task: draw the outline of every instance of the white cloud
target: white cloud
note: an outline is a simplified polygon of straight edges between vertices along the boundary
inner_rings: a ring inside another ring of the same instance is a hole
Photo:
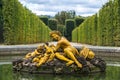
[[[38,15],[51,15],[53,16],[57,13],[55,12],[47,11],[49,12],[45,11],[39,11],[35,10],[32,12]]]
[[[63,11],[71,10],[75,10],[77,15],[85,16],[89,16],[94,14],[101,8],[104,3],[108,1],[109,0],[19,0],[21,3],[29,9],[33,11],[32,12],[37,14],[38,15],[50,15],[54,16],[56,13],[65,10]]]

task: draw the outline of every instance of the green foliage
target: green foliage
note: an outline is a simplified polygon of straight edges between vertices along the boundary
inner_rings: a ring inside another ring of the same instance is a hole
[[[57,20],[55,19],[49,19],[48,22],[49,24],[48,25],[51,30],[57,30]]]
[[[114,15],[113,25],[114,27],[114,35],[113,39],[115,43],[115,46],[120,46],[120,0],[114,0],[114,4],[113,2],[114,6],[114,11],[113,9]]]
[[[75,29],[72,34],[73,37],[76,33],[79,33],[78,36],[77,40],[75,40],[76,38],[74,39],[72,38],[73,41],[77,41],[83,43],[91,44],[93,45],[108,46],[120,46],[120,0],[109,0],[109,2],[108,2],[104,5],[103,6],[99,11],[99,13],[87,18],[80,26],[79,24],[79,28],[77,28],[78,30]]]
[[[72,35],[72,31],[75,27],[75,23],[74,19],[67,19],[65,25],[66,23],[66,33],[68,34],[65,34],[68,40],[71,41],[72,40],[72,36],[70,35]]]
[[[49,36],[50,29],[39,19],[39,17],[34,14],[29,10],[25,7],[21,6],[23,5],[19,3],[21,2],[18,2],[18,0],[3,0],[2,5],[3,5],[2,9],[3,13],[3,21],[4,21],[3,25],[3,29],[4,43],[7,44],[23,44],[40,42],[45,42],[50,40],[49,37],[45,37],[48,36]]]
[[[58,24],[63,25],[65,25],[65,20],[68,19],[74,19],[74,18],[76,14],[74,10],[69,10],[71,11],[63,11],[59,12],[55,15],[55,19],[59,20],[58,21]]]
[[[75,22],[77,27],[85,20],[81,17],[75,17]]]
[[[72,41],[74,42],[78,42],[78,31],[79,27],[77,28],[75,28],[72,32]]]
[[[57,25],[57,30],[61,32],[64,37],[65,34],[65,30],[66,30],[64,25]]]
[[[2,9],[3,5],[2,4],[2,0],[0,0],[0,43],[3,42],[3,16]]]
[[[48,25],[48,17],[46,16],[39,16],[40,19],[47,25]]]

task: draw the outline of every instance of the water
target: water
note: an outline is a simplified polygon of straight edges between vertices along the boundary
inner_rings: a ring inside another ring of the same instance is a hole
[[[7,62],[8,63],[4,62],[1,62],[0,67],[0,80],[120,80],[120,66],[117,66],[113,65],[107,66],[106,72],[102,73],[94,73],[87,75],[81,75],[83,74],[75,75],[76,74],[70,75],[61,75],[45,74],[36,74],[22,73],[18,72],[14,73],[12,70],[12,66],[11,63]]]
[[[19,72],[15,73],[12,71],[12,67],[11,62],[12,60],[17,58],[24,57],[22,56],[7,56],[9,57],[0,56],[0,80],[120,80],[120,62],[112,62],[110,61],[106,63],[108,63],[107,66],[106,72],[102,73],[98,72],[100,73],[94,73],[87,75],[81,75],[83,74],[75,75],[76,74],[70,75],[61,75],[45,74],[37,74],[21,73]]]

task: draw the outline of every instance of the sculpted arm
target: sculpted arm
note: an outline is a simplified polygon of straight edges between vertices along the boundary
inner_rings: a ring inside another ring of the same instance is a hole
[[[56,46],[54,51],[56,52],[60,47],[61,43],[62,42],[58,42]]]

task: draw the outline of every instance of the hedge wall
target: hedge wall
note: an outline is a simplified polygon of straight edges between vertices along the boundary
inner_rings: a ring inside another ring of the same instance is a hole
[[[66,34],[65,34],[67,39],[70,41],[72,40],[72,30],[76,27],[75,22],[75,20],[73,19],[66,19],[65,22],[66,30]]]
[[[39,17],[34,14],[29,10],[25,7],[23,7],[23,5],[17,0],[1,0],[0,2],[2,1],[2,10],[3,22],[4,20],[3,24],[3,28],[0,27],[1,28],[0,30],[3,29],[2,31],[4,31],[3,33],[4,43],[7,44],[23,44],[23,43],[25,44],[30,43],[45,42],[50,40],[48,36],[50,35],[48,34],[51,30],[39,19]],[[1,15],[1,11],[0,13]]]
[[[49,19],[48,21],[48,25],[51,30],[57,30],[57,20],[55,19]]]
[[[39,16],[39,17],[48,27],[48,17],[46,16]]]
[[[72,39],[73,41],[77,41],[83,43],[91,44],[93,45],[108,46],[120,46],[120,0],[109,0],[109,2],[108,2],[104,5],[103,6],[99,11],[98,13],[88,18],[79,26],[78,31],[78,33],[77,30],[75,30],[77,29],[73,30],[72,35],[73,38]],[[77,33],[79,34],[76,36],[78,36],[77,40],[75,40],[76,38],[74,40],[74,35]]]
[[[2,9],[3,5],[2,4],[2,0],[0,0],[0,43],[4,42],[3,41],[3,18]]]

